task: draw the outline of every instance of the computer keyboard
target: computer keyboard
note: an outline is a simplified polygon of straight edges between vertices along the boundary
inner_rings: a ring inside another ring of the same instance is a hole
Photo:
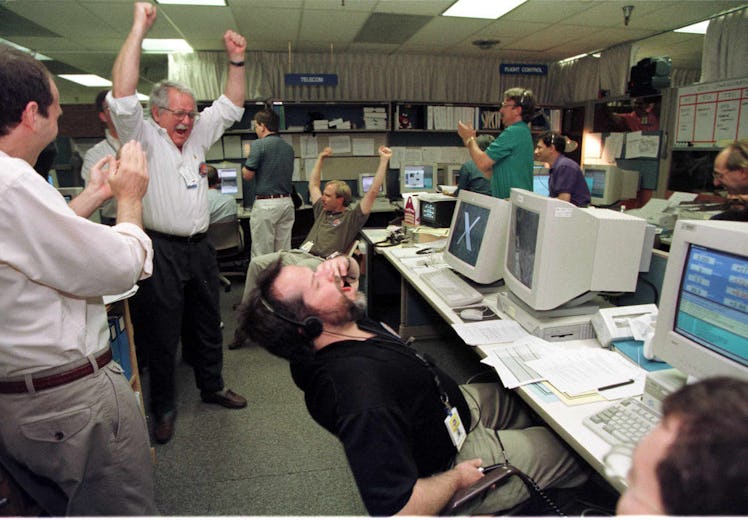
[[[457,274],[448,268],[441,268],[436,270],[424,272],[420,275],[421,279],[442,298],[445,303],[453,308],[477,303],[483,300],[483,295],[464,280]]]
[[[634,445],[644,436],[656,426],[660,419],[660,414],[643,403],[639,399],[627,398],[608,407],[584,419],[583,424],[611,445],[626,443]]]

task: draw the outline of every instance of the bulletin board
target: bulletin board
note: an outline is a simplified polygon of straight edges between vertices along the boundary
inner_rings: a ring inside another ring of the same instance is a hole
[[[678,89],[675,146],[714,147],[721,147],[734,140],[748,137],[748,78],[744,78],[694,85]]]

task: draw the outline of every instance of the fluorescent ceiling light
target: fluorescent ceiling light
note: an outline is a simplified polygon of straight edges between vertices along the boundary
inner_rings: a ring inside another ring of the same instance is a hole
[[[155,0],[159,4],[187,5],[215,6],[226,6],[225,0]]]
[[[489,2],[485,0],[459,0],[441,14],[444,16],[490,19],[497,19],[525,2],[527,0],[496,0]]]
[[[583,53],[572,57],[567,58],[563,60],[560,60],[559,63],[565,63],[569,62],[588,56],[588,54],[587,53]]]
[[[58,74],[59,77],[88,87],[108,87],[112,85],[111,81],[99,76],[91,74]]]
[[[699,34],[706,34],[707,29],[709,25],[709,20],[704,20],[704,21],[693,24],[674,30],[674,32],[686,33]]]
[[[143,50],[149,53],[161,53],[165,54],[179,52],[190,53],[194,51],[189,44],[183,39],[151,39],[147,38],[143,40],[142,47]]]
[[[21,51],[31,55],[38,60],[43,61],[51,61],[52,59],[42,54],[10,41],[0,38],[0,42]]]

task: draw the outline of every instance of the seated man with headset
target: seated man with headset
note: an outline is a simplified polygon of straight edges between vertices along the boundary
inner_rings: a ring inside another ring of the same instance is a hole
[[[249,294],[255,286],[257,276],[268,266],[280,258],[284,264],[304,265],[314,268],[326,258],[334,255],[345,254],[368,219],[380,188],[385,180],[388,163],[392,155],[392,150],[382,145],[378,151],[380,160],[374,179],[369,189],[360,201],[351,203],[351,189],[345,181],[330,180],[321,191],[321,173],[324,160],[334,153],[330,147],[325,148],[319,155],[310,176],[308,185],[315,221],[304,242],[299,249],[285,250],[256,257],[252,259],[247,271],[242,299],[242,303],[246,303]],[[227,348],[232,349],[241,348],[246,338],[238,328],[233,339]]]
[[[530,497],[525,482],[531,481],[541,489],[575,487],[587,478],[572,454],[546,427],[535,425],[524,404],[512,392],[506,391],[497,383],[460,385],[386,327],[364,318],[363,295],[357,291],[356,271],[348,272],[355,264],[345,256],[323,262],[315,271],[307,267],[276,262],[262,273],[241,312],[240,328],[274,354],[289,359],[293,380],[304,393],[307,409],[316,422],[340,439],[364,503],[370,515],[434,515],[440,512],[457,492],[477,484],[493,464],[509,468],[514,475],[454,512],[461,514],[483,514],[509,509]]]

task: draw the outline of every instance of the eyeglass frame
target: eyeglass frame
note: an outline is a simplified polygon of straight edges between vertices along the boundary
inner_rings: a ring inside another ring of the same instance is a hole
[[[190,112],[182,110],[174,110],[168,107],[163,106],[159,106],[159,109],[166,110],[172,114],[180,120],[184,119],[185,116],[188,116],[191,120],[196,121],[200,118],[200,113],[197,111],[190,111]]]
[[[516,103],[514,103],[510,104],[506,102],[502,102],[500,106],[502,108],[507,107],[514,108],[519,107],[521,106]]]

